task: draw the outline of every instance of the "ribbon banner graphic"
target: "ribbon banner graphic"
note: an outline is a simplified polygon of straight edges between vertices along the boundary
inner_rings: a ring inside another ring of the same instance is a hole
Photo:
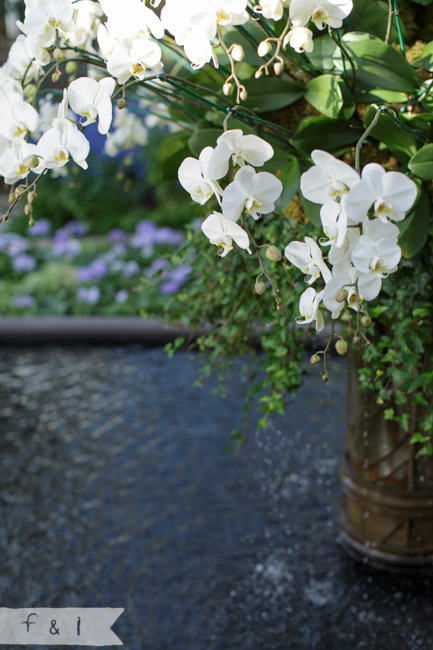
[[[110,628],[123,612],[124,608],[22,608],[18,609],[0,608],[0,644],[9,645],[60,645],[105,646],[124,645]]]

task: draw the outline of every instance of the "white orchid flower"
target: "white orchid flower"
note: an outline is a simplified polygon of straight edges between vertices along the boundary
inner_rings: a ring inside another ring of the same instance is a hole
[[[201,227],[203,232],[212,244],[222,248],[222,252],[219,253],[221,257],[225,257],[233,248],[233,241],[241,248],[246,250],[251,254],[249,238],[247,233],[237,224],[230,220],[225,218],[221,213],[214,212],[203,222]]]
[[[307,276],[306,281],[311,284],[322,275],[325,282],[328,282],[332,276],[331,272],[324,261],[321,249],[313,239],[309,237],[305,237],[305,242],[294,241],[289,243],[285,249],[285,255],[287,259]]]
[[[217,30],[217,16],[214,8],[209,0],[185,0],[181,3],[177,0],[167,0],[161,12],[161,21],[166,30],[173,34],[177,44],[183,47],[187,58],[191,61],[192,67],[198,69],[214,57],[211,41],[215,38]]]
[[[290,17],[294,26],[305,26],[310,20],[315,24],[318,29],[324,29],[325,25],[335,28],[338,28],[342,26],[343,19],[349,15],[353,8],[353,4],[352,0],[291,0],[290,9]]]
[[[380,292],[382,280],[379,276],[375,276],[361,273],[347,261],[343,260],[334,265],[332,278],[328,282],[325,287],[323,294],[323,304],[331,313],[333,320],[339,317],[346,304],[357,312],[364,301],[370,301],[376,298]],[[339,289],[344,289],[348,293],[346,301],[340,302],[336,300],[336,296]],[[357,282],[358,297],[355,285]]]
[[[284,39],[283,43],[283,47],[286,47],[288,43],[296,52],[301,53],[305,51],[308,52],[312,52],[314,48],[313,37],[313,32],[309,29],[305,27],[301,26],[296,26],[288,32]]]
[[[50,62],[50,56],[46,49],[42,47],[34,36],[27,36],[20,34],[10,48],[7,61],[5,65],[5,69],[8,75],[17,80],[22,80],[26,73],[26,80],[34,80],[38,78],[42,68]]]
[[[92,49],[92,42],[96,36],[96,33],[100,23],[100,18],[103,13],[102,9],[99,3],[92,0],[79,0],[74,3],[74,18],[72,27],[64,36],[66,42],[73,47],[80,47],[84,49]]]
[[[229,219],[235,221],[238,219],[244,210],[255,219],[259,219],[261,215],[270,213],[274,210],[275,202],[282,192],[283,187],[281,181],[272,174],[265,172],[256,173],[254,169],[250,166],[245,166],[238,171],[233,182],[228,185],[223,194],[222,201],[222,207],[224,215]]]
[[[113,0],[98,0],[108,20],[106,25],[111,37],[122,39],[126,37],[133,40],[137,38],[148,37],[150,33],[157,39],[163,38],[164,34],[164,28],[161,21],[155,12],[151,9],[145,6],[142,0]]]
[[[15,93],[10,96],[4,91],[0,90],[0,114],[2,117],[0,124],[0,135],[12,142],[15,138],[23,138],[27,133],[36,129],[38,124],[38,114],[34,107],[21,99],[16,99]]]
[[[218,179],[225,175],[228,171],[230,157],[232,160],[233,164],[242,167],[247,163],[256,167],[261,166],[274,155],[274,151],[271,145],[261,138],[252,134],[244,135],[241,129],[234,129],[224,132],[217,140],[217,144],[212,157],[209,163],[209,172],[212,178]]]
[[[346,233],[342,245],[337,248],[336,243],[331,244],[331,247],[328,252],[328,262],[333,266],[338,263],[344,261],[351,262],[351,254],[359,240],[361,234],[359,228],[360,227],[351,227],[347,226]]]
[[[37,167],[35,164],[35,157],[39,157],[39,152],[36,145],[28,143],[22,139],[17,139],[12,142],[11,147],[5,151],[0,157],[0,174],[4,177],[6,184],[13,184],[22,179],[28,176],[29,173]]]
[[[367,217],[369,209],[373,206],[375,216],[385,222],[389,220],[400,221],[404,219],[405,215],[414,204],[417,194],[417,188],[415,183],[401,172],[387,172],[379,165],[375,163],[369,163],[363,169],[360,182],[352,187],[347,197],[346,208],[352,222],[359,223],[363,222]]]
[[[58,116],[53,122],[53,127],[43,134],[38,143],[38,149],[42,158],[41,167],[48,169],[59,168],[68,163],[71,157],[78,165],[84,169],[89,168],[86,159],[90,150],[90,146],[88,141],[84,135],[66,116],[68,108],[68,95],[65,88],[63,98],[58,110]]]
[[[324,319],[319,307],[324,292],[322,291],[317,293],[312,287],[308,287],[303,293],[300,298],[299,306],[300,316],[295,319],[298,324],[308,324],[316,321],[316,331],[321,331],[324,327]]]
[[[36,37],[40,45],[45,48],[54,45],[56,38],[58,32],[67,32],[71,28],[74,12],[71,0],[38,0],[38,2],[27,5],[25,15],[24,23],[18,22],[17,24],[26,35],[31,35]]]
[[[254,11],[261,14],[265,19],[271,19],[276,21],[280,20],[283,16],[284,8],[284,4],[283,0],[259,0],[259,4],[254,7]]]
[[[115,82],[113,78],[109,77],[104,78],[99,81],[88,77],[82,77],[75,80],[69,85],[68,92],[69,103],[73,111],[77,114],[86,118],[82,125],[85,126],[98,120],[98,131],[102,134],[106,134],[110,127],[112,119],[112,104],[110,99],[115,87]]]
[[[212,8],[215,13],[217,23],[222,26],[235,25],[241,25],[246,23],[249,19],[249,15],[246,9],[247,5],[247,0],[211,0],[211,4]]]
[[[106,59],[107,71],[118,80],[119,84],[124,84],[131,76],[141,80],[145,78],[148,69],[159,68],[161,65],[161,49],[158,44],[151,40],[146,36],[133,39],[126,37],[119,39],[114,38],[108,33],[106,25],[100,25],[97,35],[99,46]]]
[[[365,274],[376,275],[382,278],[395,271],[401,258],[401,249],[395,242],[387,238],[383,238],[375,240],[365,235],[362,235],[352,253],[352,262],[356,269]]]
[[[214,150],[209,146],[202,150],[198,160],[191,157],[186,158],[182,163],[178,171],[178,178],[180,183],[185,190],[190,193],[192,199],[196,202],[202,205],[208,201],[214,193],[219,203],[221,202],[222,189],[216,181],[210,179],[208,171],[209,165],[209,161]]]
[[[355,184],[359,182],[359,176],[355,170],[344,162],[339,160],[327,152],[320,150],[315,150],[311,153],[311,157],[315,165],[309,169],[301,176],[300,187],[301,191],[305,198],[315,203],[324,204],[330,199],[334,200],[339,197],[347,193]]]
[[[347,229],[347,214],[345,208],[344,203],[340,204],[334,201],[327,201],[322,207],[320,211],[320,216],[324,233],[329,238],[326,242],[321,242],[321,246],[325,245],[334,244],[338,249],[342,246],[345,240]]]
[[[399,228],[394,224],[390,222],[385,222],[378,218],[364,221],[362,225],[362,234],[367,236],[375,241],[385,238],[394,243],[397,243],[400,232]]]

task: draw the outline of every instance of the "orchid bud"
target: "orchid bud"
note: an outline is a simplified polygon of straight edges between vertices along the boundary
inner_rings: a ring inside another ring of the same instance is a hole
[[[56,61],[57,60],[63,59],[63,55],[64,56],[62,51],[60,48],[56,47],[53,51],[53,57]]]
[[[65,70],[67,74],[71,74],[75,73],[78,69],[78,65],[77,63],[73,61],[68,61],[65,66]]]
[[[33,227],[35,223],[35,222],[32,216],[31,215],[29,216],[28,225],[29,227]]]
[[[30,84],[24,88],[24,94],[27,100],[31,102],[34,99],[36,91],[36,88],[35,84]]]
[[[29,169],[31,169],[36,168],[39,164],[39,159],[37,155],[33,154],[32,154],[24,158],[22,162],[23,166]]]
[[[266,248],[266,250],[265,255],[267,259],[277,262],[281,260],[281,254],[277,247],[271,245]]]
[[[284,71],[284,65],[283,61],[279,60],[275,62],[273,67],[275,75],[278,76]]]
[[[117,102],[117,108],[121,109],[125,108],[126,104],[126,102],[124,98],[122,97],[123,98],[119,98]]]
[[[352,341],[355,345],[359,344],[360,340],[360,338],[356,333],[353,337]]]
[[[320,356],[316,353],[312,355],[310,359],[310,364],[313,365],[318,365],[316,364],[320,363]]]
[[[346,300],[348,295],[348,291],[344,289],[340,288],[339,288],[336,293],[335,295],[335,299],[337,302],[342,303]]]
[[[255,79],[258,79],[262,77],[263,75],[263,71],[260,69],[258,69],[255,73],[254,75]]]
[[[32,191],[28,193],[27,198],[27,202],[30,204],[34,203],[35,199],[36,201],[37,196],[36,192]]]
[[[271,50],[271,45],[269,41],[267,40],[263,40],[259,45],[257,51],[258,56],[261,57],[265,57]]]
[[[340,356],[344,356],[347,352],[347,343],[344,339],[340,339],[336,342],[335,346],[335,350]]]
[[[241,101],[246,101],[248,97],[248,95],[247,91],[245,87],[243,87],[239,95]]]
[[[55,71],[52,76],[51,79],[53,83],[57,83],[59,81],[61,74],[61,72],[59,71]]]
[[[235,61],[240,62],[244,60],[245,55],[243,47],[239,44],[234,44],[231,49],[230,51],[232,57]]]
[[[262,295],[266,289],[266,285],[262,282],[260,281],[256,281],[255,286],[255,291],[258,295]]]
[[[26,204],[24,208],[24,213],[26,216],[30,216],[32,213],[33,209],[32,205],[28,204]]]
[[[362,317],[361,321],[362,325],[367,328],[371,326],[372,321],[369,315],[367,314],[366,314]]]
[[[322,380],[322,382],[327,383],[329,378],[328,376],[328,372],[326,371],[324,371],[321,378]]]
[[[223,93],[225,96],[229,96],[233,91],[233,84],[232,84],[229,82],[225,82],[222,88],[223,92]]]

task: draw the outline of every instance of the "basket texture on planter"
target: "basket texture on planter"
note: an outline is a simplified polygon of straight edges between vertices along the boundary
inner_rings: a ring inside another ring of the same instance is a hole
[[[409,433],[404,431],[396,421],[385,420],[382,407],[377,405],[375,393],[359,389],[357,378],[358,363],[356,357],[351,357],[348,364],[348,383],[346,437],[343,464],[341,468],[343,500],[341,523],[342,545],[351,555],[380,568],[431,568],[433,560],[433,457],[416,457],[416,447],[409,442],[421,409],[425,415],[425,408],[414,405]]]

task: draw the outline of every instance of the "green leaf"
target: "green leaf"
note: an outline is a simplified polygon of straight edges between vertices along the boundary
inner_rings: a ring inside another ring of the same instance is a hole
[[[272,77],[264,77],[259,79],[253,79],[245,83],[248,94],[248,98],[244,105],[248,108],[258,113],[278,110],[292,104],[301,98],[305,92],[305,88],[303,84],[298,83],[284,79]]]
[[[333,70],[335,67],[335,63],[334,59],[337,45],[329,35],[314,38],[314,48],[312,52],[305,52],[309,60],[316,69],[326,72]]]
[[[430,70],[429,71],[433,69],[433,41],[431,41],[425,45],[419,58],[413,61],[414,67],[421,66],[426,70]]]
[[[188,156],[190,152],[188,146],[189,133],[181,131],[167,136],[163,141],[156,155],[156,159],[163,177],[168,180],[177,180],[177,172],[180,165],[184,158]]]
[[[388,3],[374,0],[356,0],[352,11],[350,15],[350,26],[353,31],[364,32],[369,33],[383,40],[386,34],[387,28],[389,8]],[[391,42],[397,41],[398,37],[394,23],[390,37]]]
[[[344,113],[344,118],[349,120],[355,109],[355,104],[353,101],[344,81],[334,75],[329,74],[325,74],[314,78],[309,81],[306,86],[307,90],[305,98],[312,106],[327,117],[338,118],[343,111]]]
[[[371,136],[385,144],[392,154],[396,156],[402,163],[407,163],[410,157],[416,153],[417,146],[415,137],[403,130],[401,126],[389,115],[382,113],[377,124],[371,133]],[[365,129],[369,126],[377,112],[378,105],[371,105],[365,114],[364,123]]]
[[[301,195],[301,201],[302,207],[310,222],[315,226],[320,227],[321,225],[320,213],[321,205],[310,201]]]
[[[430,438],[429,436],[426,436],[420,433],[414,433],[410,439],[410,443],[414,444],[417,443],[421,443],[428,442]]]
[[[433,144],[426,144],[412,156],[408,164],[410,170],[417,175],[423,178],[431,180],[433,179]]]
[[[420,83],[417,75],[412,67],[397,50],[373,35],[360,32],[347,32],[342,39],[346,49],[353,60],[356,70],[356,90],[354,94],[355,101],[376,101],[379,96],[377,92],[385,90],[398,91],[399,93],[414,94]],[[335,62],[339,69],[343,71],[343,60],[341,52],[336,52]]]
[[[210,146],[215,147],[217,138],[223,133],[221,129],[206,128],[198,131],[191,136],[188,141],[188,145],[190,149],[194,156],[198,157],[200,153],[205,147]]]
[[[283,185],[283,191],[276,203],[276,211],[277,211],[283,214],[285,209],[298,191],[299,190],[300,172],[298,160],[294,157],[290,157],[289,162],[282,169],[279,178]]]
[[[433,448],[432,444],[428,443],[429,444],[426,444],[418,451],[417,456],[432,456],[433,454]]]
[[[387,420],[394,420],[394,409],[392,408],[389,408],[385,409],[383,414],[386,421]]]
[[[407,223],[404,230],[399,239],[399,244],[402,250],[402,255],[409,259],[417,255],[426,243],[428,236],[432,213],[432,208],[429,196],[426,190],[423,187],[420,197],[415,207],[401,224]]]
[[[308,156],[313,149],[319,148],[332,153],[355,144],[362,134],[363,130],[362,126],[348,123],[347,121],[335,120],[325,117],[315,117],[307,118],[300,123],[291,141],[292,145],[303,155]]]

